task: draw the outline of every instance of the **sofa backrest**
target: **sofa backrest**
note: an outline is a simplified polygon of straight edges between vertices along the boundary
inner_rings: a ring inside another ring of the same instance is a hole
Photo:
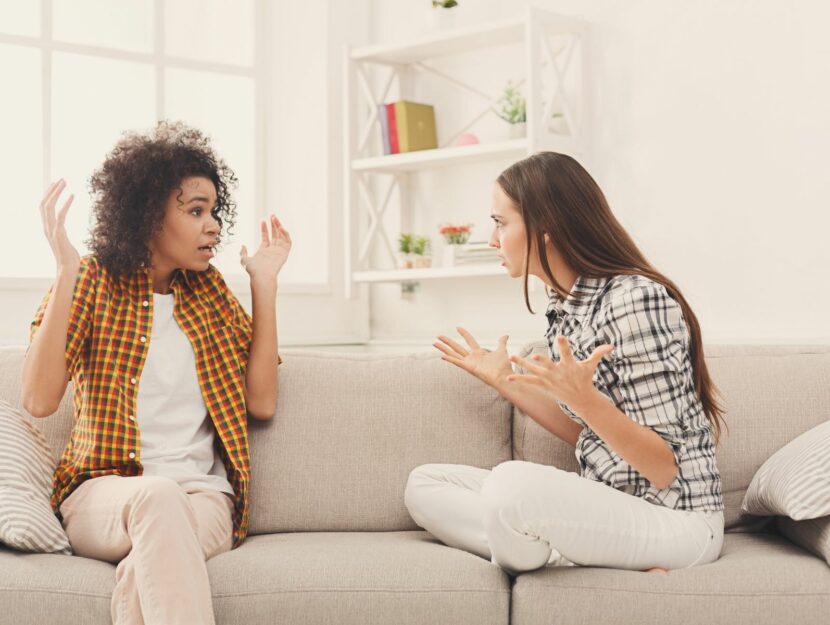
[[[706,346],[705,351],[709,372],[722,396],[728,432],[724,432],[717,450],[717,460],[722,479],[726,528],[735,531],[757,529],[766,526],[766,520],[741,514],[740,506],[747,488],[756,471],[768,457],[795,437],[830,418],[830,347],[784,346]],[[550,464],[571,471],[578,470],[573,447],[557,439],[517,409],[513,425],[514,455],[517,459]],[[547,342],[540,341],[524,346],[521,354],[546,353]]]
[[[404,355],[346,354],[283,350],[277,413],[271,422],[248,421],[252,471],[249,533],[258,534],[282,531],[383,531],[417,529],[402,501],[409,471],[424,463],[460,463],[489,468],[511,458],[511,406],[489,387],[432,354]],[[56,415],[33,421],[46,435],[57,459],[69,438],[72,420],[71,384]],[[23,348],[0,348],[0,395],[18,407]]]

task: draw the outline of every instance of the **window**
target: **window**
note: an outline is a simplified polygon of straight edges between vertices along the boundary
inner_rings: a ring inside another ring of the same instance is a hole
[[[54,259],[44,238],[37,203],[50,180],[63,177],[76,197],[67,219],[68,235],[82,255],[90,252],[84,243],[89,229],[91,210],[86,181],[125,130],[150,130],[158,119],[179,119],[211,135],[214,147],[235,171],[240,182],[235,194],[239,216],[232,236],[225,238],[225,247],[213,263],[231,280],[245,277],[237,256],[243,242],[252,254],[259,239],[257,225],[263,214],[265,143],[257,138],[263,134],[263,58],[259,50],[262,3],[251,0],[90,0],[44,0],[40,2],[0,1],[0,70],[5,82],[0,107],[0,170],[8,181],[4,186],[4,218],[14,213],[15,233],[0,248],[0,278],[54,278]]]

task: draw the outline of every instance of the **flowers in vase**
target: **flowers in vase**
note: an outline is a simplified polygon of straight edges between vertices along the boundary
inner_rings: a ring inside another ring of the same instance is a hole
[[[459,224],[444,224],[439,227],[439,232],[444,238],[447,244],[454,245],[461,245],[467,243],[471,233],[473,224],[469,223]]]

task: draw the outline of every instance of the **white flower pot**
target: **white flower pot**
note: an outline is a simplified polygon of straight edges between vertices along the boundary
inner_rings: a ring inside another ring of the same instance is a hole
[[[518,123],[510,124],[509,133],[509,139],[517,139],[526,137],[527,129],[526,122],[520,122]]]
[[[428,31],[442,30],[446,30],[451,28],[455,25],[458,6],[446,9],[438,7],[427,9],[425,22]]]

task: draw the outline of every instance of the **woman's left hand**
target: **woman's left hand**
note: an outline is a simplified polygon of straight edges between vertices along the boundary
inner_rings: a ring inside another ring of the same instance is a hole
[[[272,214],[270,219],[271,223],[271,236],[269,236],[268,227],[264,219],[261,224],[261,231],[262,237],[260,247],[253,256],[248,256],[246,245],[243,245],[240,252],[240,262],[251,277],[271,278],[275,279],[288,257],[292,243],[290,236],[276,216]]]
[[[522,366],[528,373],[523,375],[515,374],[508,377],[507,381],[521,380],[547,389],[560,401],[572,408],[591,397],[596,390],[593,384],[593,375],[600,361],[615,348],[611,345],[602,345],[596,348],[586,360],[578,361],[574,357],[567,339],[563,336],[557,337],[561,359],[558,364],[548,357],[537,354],[532,357],[532,362],[518,356],[511,356],[510,360]]]

